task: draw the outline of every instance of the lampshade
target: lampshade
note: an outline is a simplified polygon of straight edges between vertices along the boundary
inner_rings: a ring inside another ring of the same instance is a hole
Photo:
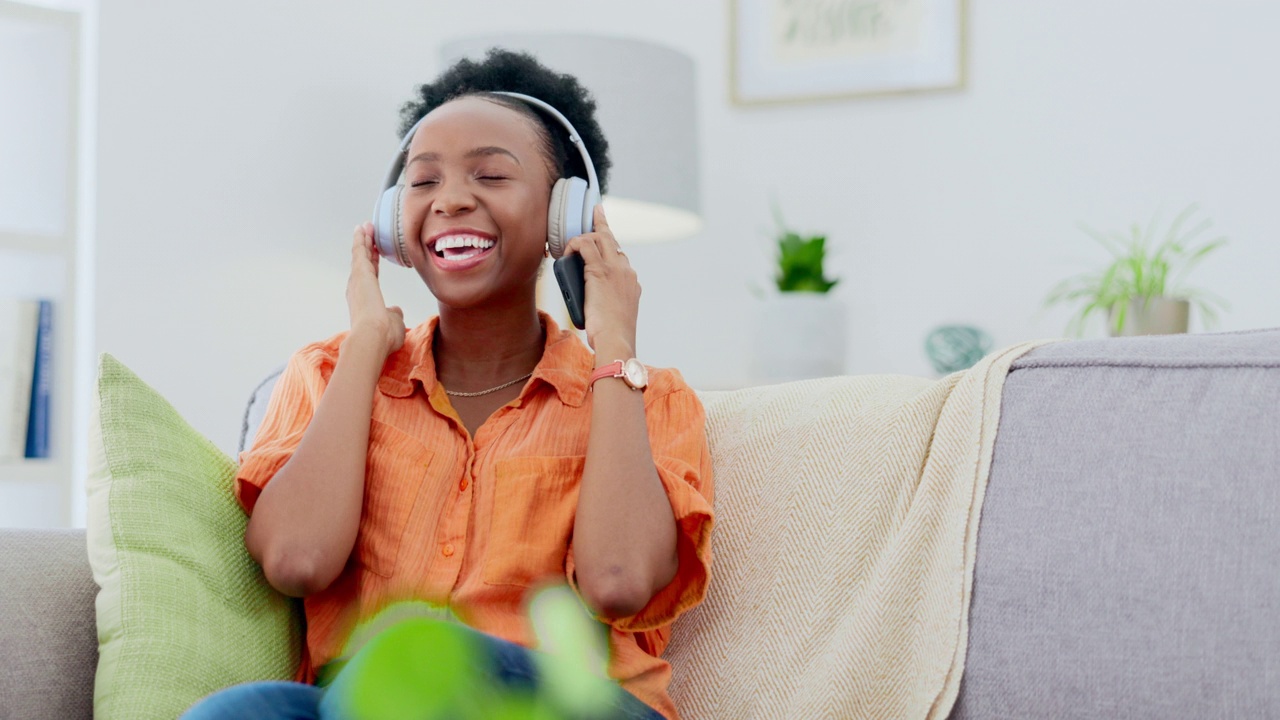
[[[603,200],[611,229],[623,244],[673,240],[692,236],[700,230],[694,63],[690,57],[670,47],[633,39],[569,34],[506,35],[471,36],[447,41],[441,50],[445,67],[462,58],[480,60],[492,46],[527,52],[551,69],[573,75],[595,96],[598,120],[609,143],[611,163],[608,192]]]

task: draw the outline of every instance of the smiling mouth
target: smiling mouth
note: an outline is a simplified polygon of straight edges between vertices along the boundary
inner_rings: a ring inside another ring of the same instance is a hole
[[[457,262],[467,260],[478,256],[492,249],[495,244],[494,240],[474,235],[449,235],[436,240],[430,249],[435,256],[448,261]]]

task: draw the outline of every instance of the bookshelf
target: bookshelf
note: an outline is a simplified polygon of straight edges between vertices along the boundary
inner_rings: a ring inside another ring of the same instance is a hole
[[[0,0],[0,156],[6,159],[0,166],[0,299],[45,299],[53,302],[53,370],[50,404],[50,458],[0,460],[0,527],[66,527],[77,523],[75,493],[83,493],[83,481],[73,482],[76,464],[84,462],[74,429],[77,415],[85,416],[88,386],[79,366],[87,349],[84,339],[90,305],[82,289],[81,266],[85,264],[81,193],[83,176],[80,143],[82,124],[82,11]]]

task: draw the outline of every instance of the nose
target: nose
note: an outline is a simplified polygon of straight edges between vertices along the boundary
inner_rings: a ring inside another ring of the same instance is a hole
[[[436,214],[448,216],[452,216],[472,210],[475,206],[475,198],[463,184],[459,182],[442,181],[432,201],[432,211]]]

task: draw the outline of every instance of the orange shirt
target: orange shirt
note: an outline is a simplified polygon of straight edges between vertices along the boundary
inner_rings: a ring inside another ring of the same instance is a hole
[[[437,318],[411,329],[402,348],[387,359],[377,385],[372,414],[363,509],[352,560],[329,588],[304,600],[308,640],[299,679],[313,683],[317,669],[339,656],[353,627],[393,602],[416,599],[447,607],[474,629],[526,646],[535,642],[524,604],[528,589],[557,580],[573,584],[572,531],[590,424],[592,397],[587,384],[595,363],[589,350],[571,333],[561,330],[543,313],[546,337],[543,356],[518,397],[495,412],[471,438],[437,380],[431,345]],[[701,403],[676,370],[651,369],[645,395],[646,420],[654,462],[677,521],[679,569],[675,578],[636,615],[611,622],[609,674],[634,695],[669,718],[678,717],[667,691],[671,667],[661,658],[675,617],[702,601],[709,577],[713,486]],[[295,352],[277,383],[252,449],[242,454],[235,495],[249,514],[261,491],[297,447],[329,381],[346,332]]]

